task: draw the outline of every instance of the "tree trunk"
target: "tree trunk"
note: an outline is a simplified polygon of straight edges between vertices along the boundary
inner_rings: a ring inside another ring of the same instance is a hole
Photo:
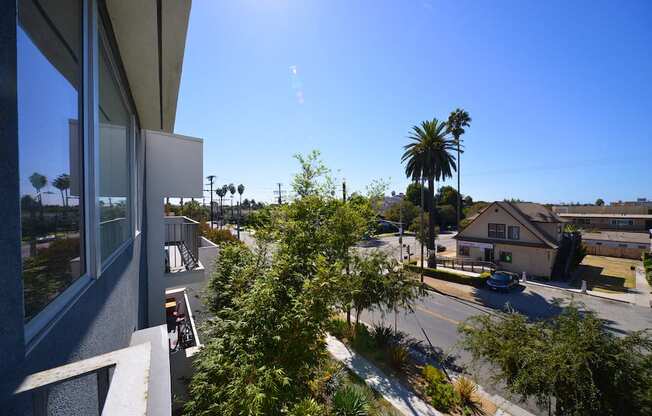
[[[428,268],[436,268],[436,258],[435,235],[435,212],[436,208],[435,199],[435,190],[434,177],[428,178],[429,207],[429,217],[428,232],[427,247],[430,251],[428,258]]]
[[[460,156],[460,145],[459,138],[460,137],[456,138],[457,144],[457,192],[458,196],[457,207],[457,230],[459,233],[461,218],[462,200],[461,196],[460,183],[460,171],[461,167]]]

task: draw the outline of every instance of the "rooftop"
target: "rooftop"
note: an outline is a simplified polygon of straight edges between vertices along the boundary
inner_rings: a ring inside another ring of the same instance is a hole
[[[623,232],[619,231],[603,231],[601,232],[583,232],[581,237],[585,240],[597,240],[621,242],[625,242],[641,244],[650,244],[650,235],[646,233]]]
[[[558,216],[564,218],[613,218],[636,219],[652,219],[652,214],[631,214],[609,213],[557,213]]]

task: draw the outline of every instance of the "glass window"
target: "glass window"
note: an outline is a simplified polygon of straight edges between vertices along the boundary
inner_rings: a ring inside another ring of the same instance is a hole
[[[506,230],[504,229],[506,228],[505,224],[497,224],[489,223],[488,226],[488,237],[490,238],[494,238],[505,239]]]
[[[81,0],[66,0],[59,2],[38,2],[27,0],[19,0],[17,32],[17,74],[19,153],[21,205],[21,244],[24,296],[24,317],[27,322],[32,318],[85,272],[83,216],[82,151],[81,111],[82,15]]]
[[[501,251],[500,256],[500,261],[503,262],[508,263],[512,263],[512,253],[510,252]]]
[[[100,218],[100,248],[102,262],[106,259],[130,237],[130,224],[131,214],[129,193],[130,189],[130,153],[131,115],[126,106],[120,86],[117,81],[116,72],[105,48],[101,48],[99,63],[99,167],[99,182],[98,199]]]
[[[512,240],[519,240],[520,238],[520,227],[518,226],[509,226],[508,229],[508,238]]]

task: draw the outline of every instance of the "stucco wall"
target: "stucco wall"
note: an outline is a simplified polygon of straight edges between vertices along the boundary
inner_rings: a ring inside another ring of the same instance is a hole
[[[493,205],[484,212],[474,221],[470,224],[460,233],[460,237],[472,237],[488,239],[488,223],[506,224],[505,232],[508,233],[508,226],[520,226],[520,240],[518,241],[533,243],[541,243],[541,241],[510,214],[498,205]]]
[[[517,246],[513,245],[495,244],[495,258],[498,263],[498,268],[520,274],[524,271],[529,275],[545,277],[550,277],[555,259],[556,251],[551,249]],[[510,252],[512,255],[512,263],[499,262],[501,252]]]

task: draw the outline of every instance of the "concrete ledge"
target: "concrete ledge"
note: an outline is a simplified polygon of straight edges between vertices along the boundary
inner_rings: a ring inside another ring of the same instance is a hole
[[[167,416],[171,415],[171,403],[172,405],[170,370],[169,348],[167,330],[166,325],[161,325],[137,331],[132,334],[130,345],[134,346],[146,343],[151,344],[151,360],[149,364],[149,369],[147,403],[147,415],[156,415]],[[127,414],[125,413],[114,413],[117,414]]]

